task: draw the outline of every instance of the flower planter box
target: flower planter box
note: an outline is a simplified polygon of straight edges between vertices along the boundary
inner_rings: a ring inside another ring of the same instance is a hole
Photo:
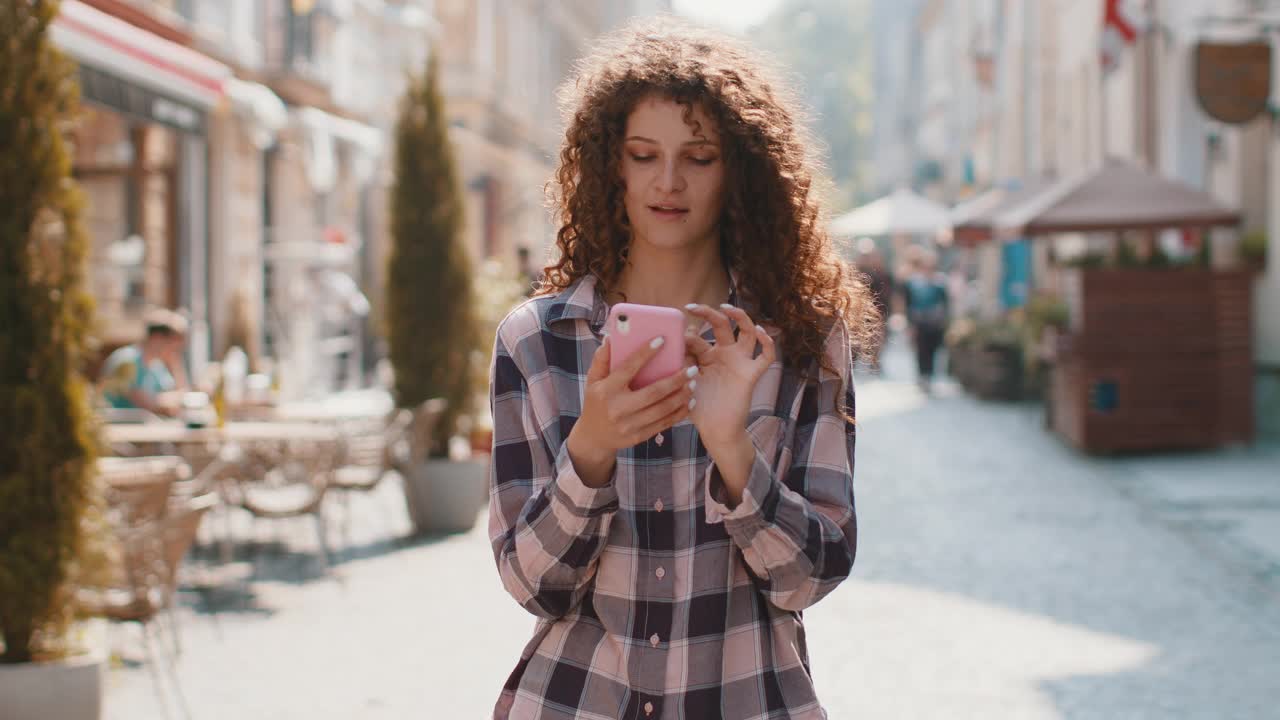
[[[1002,401],[1019,401],[1024,395],[1022,350],[1001,345],[986,345],[969,342],[955,345],[948,350],[948,363],[951,374],[966,391],[983,400]]]
[[[1070,443],[1086,452],[1102,453],[1203,448],[1253,441],[1253,397],[1251,272],[1245,271],[1076,269],[1064,277],[1071,322],[1058,360],[1051,373],[1051,426]]]
[[[1023,398],[1023,363],[1021,351],[1017,348],[998,346],[979,347],[971,359],[973,366],[970,371],[970,384],[966,387],[980,399],[1002,401],[1017,401]]]

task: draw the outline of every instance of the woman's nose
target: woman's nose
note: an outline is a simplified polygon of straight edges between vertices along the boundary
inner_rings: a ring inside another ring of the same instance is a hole
[[[662,192],[675,192],[683,189],[683,178],[679,171],[677,163],[673,159],[663,163],[657,179],[658,190]]]

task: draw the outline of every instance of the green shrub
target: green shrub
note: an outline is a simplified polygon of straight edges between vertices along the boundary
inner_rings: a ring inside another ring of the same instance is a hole
[[[94,308],[82,286],[87,242],[81,220],[82,198],[70,176],[70,158],[64,137],[79,105],[75,66],[52,46],[48,30],[59,9],[56,0],[0,0],[0,200],[0,417],[0,633],[4,640],[3,662],[19,662],[60,654],[73,609],[70,584],[83,560],[94,494],[91,475],[94,452],[85,382],[79,372]]]
[[[459,418],[471,408],[471,365],[478,340],[471,260],[462,238],[463,206],[447,131],[447,119],[439,89],[438,62],[433,54],[423,75],[413,77],[401,103],[395,134],[395,179],[390,200],[392,247],[389,259],[386,309],[390,360],[395,370],[394,398],[400,407],[413,407],[430,398],[444,397],[449,405],[435,432],[433,455],[442,454]]]
[[[1064,333],[1069,327],[1069,308],[1064,300],[1053,294],[1041,292],[1034,295],[1027,303],[1023,339],[1023,348],[1026,370],[1033,375],[1041,370],[1040,346],[1045,332],[1050,327]]]

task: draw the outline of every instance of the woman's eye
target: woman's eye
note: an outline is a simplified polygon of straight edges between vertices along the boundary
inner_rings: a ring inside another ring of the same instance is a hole
[[[690,160],[697,165],[702,166],[707,166],[711,164],[715,161],[715,157],[691,157]]]
[[[655,159],[655,155],[642,155],[632,154],[631,156],[633,161],[643,163],[651,161]]]

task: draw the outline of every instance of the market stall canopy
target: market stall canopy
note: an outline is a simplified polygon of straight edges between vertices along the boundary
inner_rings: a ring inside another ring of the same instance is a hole
[[[950,225],[949,212],[946,207],[917,194],[909,189],[901,188],[888,195],[853,210],[835,219],[830,226],[830,232],[836,236],[849,238],[863,236],[896,235],[924,235],[933,236],[946,230]]]
[[[1106,232],[1111,231],[1226,226],[1239,224],[1240,212],[1227,207],[1207,193],[1186,184],[1151,173],[1123,160],[1111,159],[1100,167],[1054,184],[1020,204],[995,217],[995,231],[1002,236],[1030,236],[1071,232]]]
[[[1029,201],[1052,186],[1052,180],[1044,178],[993,188],[953,208],[951,212],[951,240],[959,246],[972,247],[994,238],[994,223],[1000,215]]]

